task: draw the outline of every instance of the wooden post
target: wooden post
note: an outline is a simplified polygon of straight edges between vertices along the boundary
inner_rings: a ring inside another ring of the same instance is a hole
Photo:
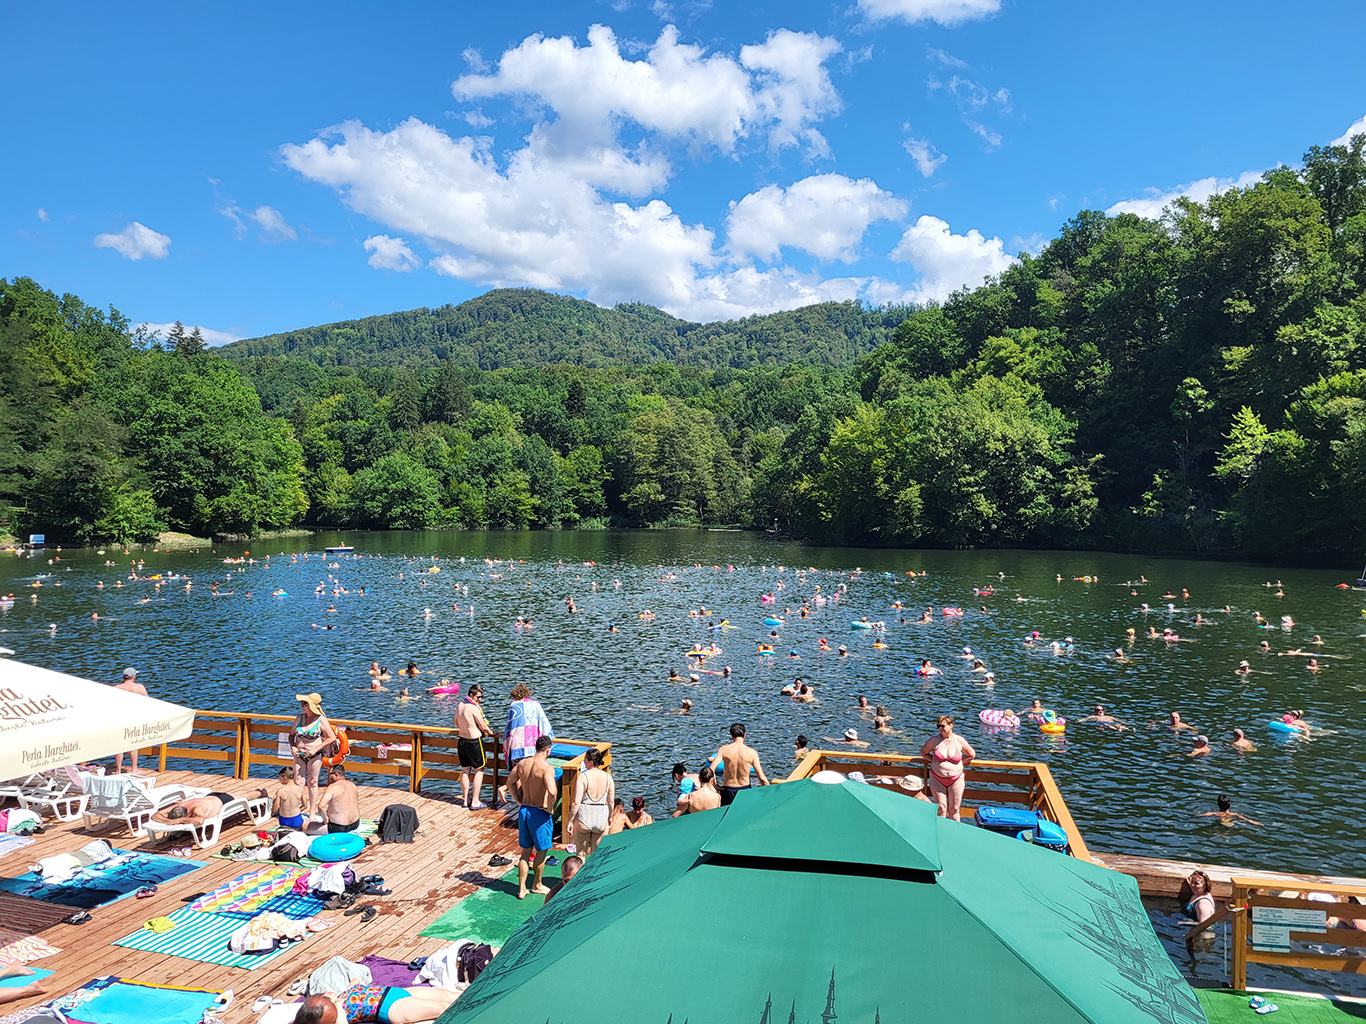
[[[1249,898],[1248,888],[1235,879],[1232,888],[1232,905],[1243,909],[1232,914],[1233,921],[1232,936],[1233,953],[1231,971],[1231,987],[1238,991],[1245,991],[1247,981],[1247,944],[1249,936],[1251,911],[1248,906]]]
[[[411,734],[412,753],[410,771],[410,792],[415,794],[420,793],[423,774],[422,761],[422,731],[414,730]]]
[[[160,747],[159,770],[159,774],[164,774],[166,770],[167,753],[167,744],[163,743]]]

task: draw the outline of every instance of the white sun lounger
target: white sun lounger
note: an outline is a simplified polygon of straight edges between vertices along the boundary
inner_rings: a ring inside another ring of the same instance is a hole
[[[92,832],[104,831],[119,825],[125,826],[133,837],[143,837],[146,833],[146,825],[153,814],[165,807],[183,800],[205,796],[210,791],[206,788],[196,788],[176,784],[153,788],[144,787],[132,777],[117,776],[96,783],[86,780],[86,789],[89,800],[83,815],[86,829]]]
[[[239,814],[247,814],[255,825],[264,824],[270,817],[270,800],[266,797],[254,796],[238,798],[227,802],[220,813],[199,823],[183,820],[164,822],[149,819],[144,826],[146,833],[154,839],[165,839],[177,834],[188,834],[197,848],[205,848],[216,844],[222,826],[225,821]]]
[[[22,787],[18,797],[21,807],[40,813],[51,813],[59,822],[72,822],[82,817],[89,797],[84,790],[84,775],[72,766],[40,774],[40,780],[35,785]]]

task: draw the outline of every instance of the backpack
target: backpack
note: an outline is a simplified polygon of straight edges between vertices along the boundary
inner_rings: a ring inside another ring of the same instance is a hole
[[[493,957],[493,951],[488,944],[468,943],[461,948],[457,955],[457,981],[466,984],[473,982],[488,965]]]

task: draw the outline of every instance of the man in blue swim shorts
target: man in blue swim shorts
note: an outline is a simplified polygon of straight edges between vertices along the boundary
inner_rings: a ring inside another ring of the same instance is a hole
[[[557,798],[557,785],[553,768],[547,759],[554,740],[543,734],[536,740],[534,757],[520,760],[508,778],[508,791],[520,806],[518,821],[519,834],[518,899],[525,899],[529,892],[548,894],[551,890],[543,884],[544,861],[553,841],[553,815]],[[529,891],[527,885],[529,869],[533,873],[532,886]]]

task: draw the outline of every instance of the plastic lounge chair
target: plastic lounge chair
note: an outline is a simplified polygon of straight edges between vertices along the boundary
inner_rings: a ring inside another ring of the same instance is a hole
[[[83,816],[87,830],[92,832],[103,831],[122,824],[134,838],[145,836],[147,823],[153,814],[165,807],[183,800],[204,796],[210,791],[206,788],[195,788],[176,784],[147,789],[130,778],[119,777],[113,780],[114,786],[85,784],[89,800]]]
[[[0,782],[0,800],[9,798],[17,800],[26,789],[38,788],[42,786],[43,773],[34,773],[21,778]]]
[[[225,821],[239,814],[247,814],[255,825],[265,824],[269,817],[270,803],[267,797],[256,796],[237,798],[227,802],[220,813],[201,822],[181,820],[167,822],[148,820],[144,827],[147,834],[155,839],[165,839],[177,834],[188,834],[197,848],[205,848],[216,845],[220,831]]]
[[[84,790],[84,777],[73,767],[69,766],[43,775],[44,781],[32,787],[23,787],[18,797],[21,807],[43,814],[50,813],[60,822],[73,822],[82,817],[89,799]]]

